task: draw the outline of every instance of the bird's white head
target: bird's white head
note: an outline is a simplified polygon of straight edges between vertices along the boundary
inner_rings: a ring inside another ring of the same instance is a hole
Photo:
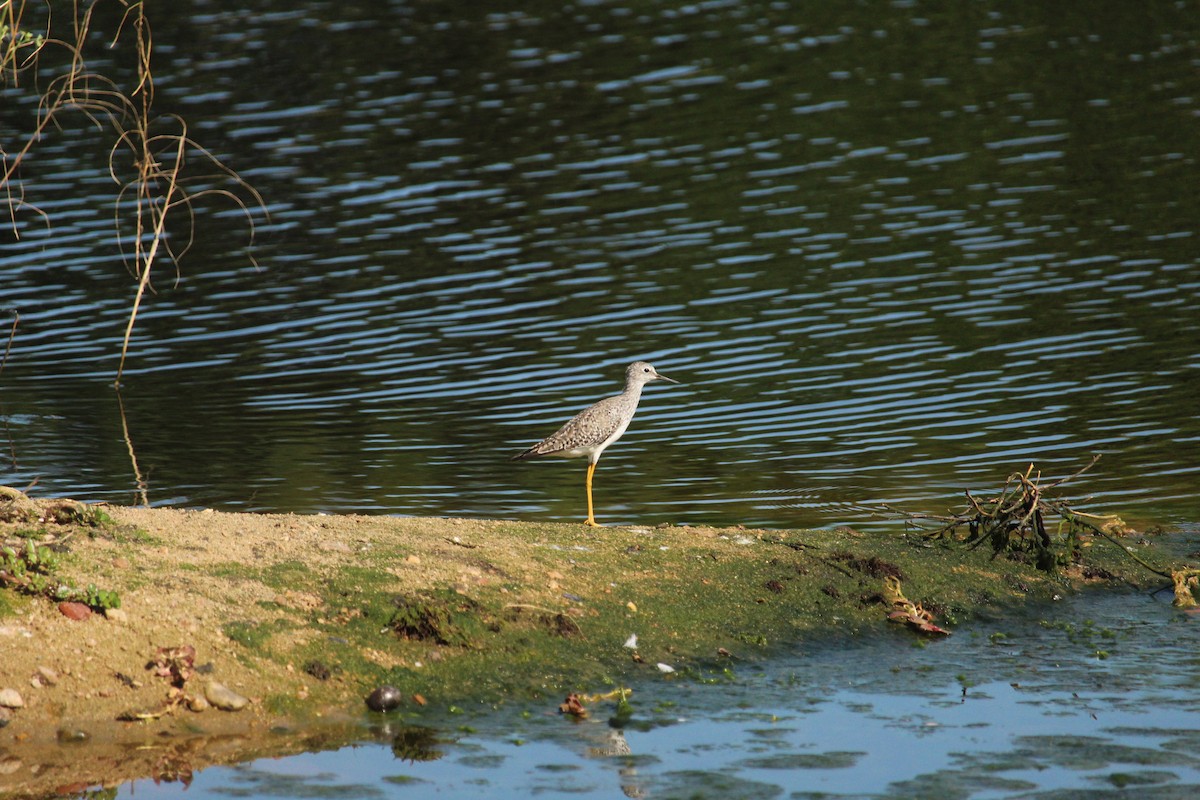
[[[657,372],[653,365],[643,361],[639,361],[628,365],[626,372],[626,387],[639,386],[657,380],[661,380],[678,384],[679,382]]]

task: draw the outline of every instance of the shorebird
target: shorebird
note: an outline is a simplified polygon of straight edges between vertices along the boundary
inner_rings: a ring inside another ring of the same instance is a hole
[[[661,374],[648,362],[638,361],[626,367],[624,391],[620,394],[605,398],[583,410],[561,427],[557,432],[512,458],[513,462],[541,456],[578,457],[587,456],[586,488],[588,514],[585,525],[598,526],[593,514],[592,481],[597,462],[604,450],[618,440],[626,430],[636,411],[645,384],[657,380],[680,383]]]

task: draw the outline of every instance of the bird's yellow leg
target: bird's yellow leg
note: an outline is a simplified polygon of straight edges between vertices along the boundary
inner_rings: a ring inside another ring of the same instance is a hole
[[[593,513],[592,486],[592,480],[596,465],[594,462],[588,465],[586,480],[586,487],[588,514],[585,524],[592,526],[600,526],[595,520]]]

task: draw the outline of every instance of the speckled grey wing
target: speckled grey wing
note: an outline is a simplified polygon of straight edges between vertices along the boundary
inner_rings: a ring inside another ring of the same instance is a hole
[[[521,460],[568,451],[578,448],[598,445],[607,439],[620,425],[623,419],[624,396],[618,395],[602,400],[583,410],[561,427],[557,432],[512,458],[512,460]]]

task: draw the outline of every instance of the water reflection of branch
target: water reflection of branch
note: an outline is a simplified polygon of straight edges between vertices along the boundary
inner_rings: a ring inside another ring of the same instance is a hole
[[[11,350],[12,345],[15,338],[20,317],[17,311],[13,309],[14,318],[3,356],[0,360],[0,376],[2,374]]]
[[[131,465],[136,484],[138,488],[137,495],[141,505],[148,506],[148,486],[139,468],[135,451],[130,434],[120,390],[116,388],[116,393],[121,420],[124,440],[130,457]]]
[[[16,333],[20,317],[18,312],[14,309],[12,313],[14,317],[4,354],[0,361],[0,376],[2,376],[4,368],[7,362]],[[8,417],[0,407],[0,416],[3,420],[5,433],[9,448],[12,469],[17,470],[18,463],[15,445],[9,425]]]
[[[15,444],[9,424],[8,418],[6,414],[0,413],[0,418],[3,418],[5,437],[7,441],[11,467],[14,471],[19,468],[19,464],[15,447]]]

